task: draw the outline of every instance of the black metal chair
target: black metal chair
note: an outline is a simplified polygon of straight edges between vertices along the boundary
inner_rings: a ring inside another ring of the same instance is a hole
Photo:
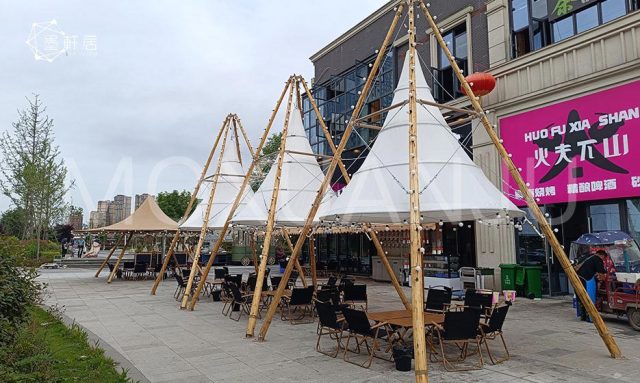
[[[225,313],[223,310],[223,315],[228,315],[230,319],[237,321],[240,319],[243,313],[250,315],[250,308],[253,298],[253,294],[242,294],[238,286],[233,283],[229,283],[228,287],[231,294],[231,299],[228,304],[223,309],[227,308]],[[233,317],[233,312],[238,312],[238,317],[236,318]],[[260,315],[258,312],[258,316],[260,319]]]
[[[272,291],[273,290],[277,290],[278,287],[282,279],[282,276],[271,276],[270,278]]]
[[[123,278],[127,279],[128,278],[132,277],[132,274],[134,270],[135,264],[134,262],[126,261],[124,262],[123,263],[122,272]]]
[[[174,297],[177,301],[182,294],[186,291],[186,284],[184,280],[179,274],[175,273],[174,276],[176,280],[177,284],[177,287],[174,293]]]
[[[214,268],[214,279],[224,279],[225,275],[229,274],[227,273],[229,272],[222,268]]]
[[[343,301],[355,307],[358,303],[366,312],[368,308],[367,287],[365,284],[357,284],[359,285],[351,284],[346,284],[343,290]]]
[[[447,306],[451,305],[452,293],[452,289],[442,285],[442,288],[431,288],[427,289],[427,295],[424,308],[424,311],[428,312],[441,313],[445,311]]]
[[[464,371],[481,369],[484,363],[480,347],[482,339],[482,334],[480,328],[480,324],[481,310],[474,308],[466,307],[461,311],[447,311],[442,325],[434,325],[434,329],[431,333],[430,340],[432,347],[439,346],[439,353],[434,350],[430,353],[430,359],[434,362],[442,362],[444,367],[448,371]],[[462,366],[468,356],[478,354],[479,363],[469,366]],[[454,345],[457,353],[457,358],[453,359],[449,356],[444,347]],[[477,352],[469,353],[469,345],[474,342],[477,348]]]
[[[342,344],[341,341],[345,325],[343,317],[339,319],[333,307],[332,303],[324,303],[316,300],[315,307],[319,318],[318,337],[315,350],[330,357],[335,358],[342,348]],[[327,335],[331,339],[336,341],[335,351],[331,352],[322,350],[320,346],[321,338]]]
[[[464,306],[480,309],[484,315],[488,309],[489,311],[492,306],[492,295],[490,294],[480,293],[473,289],[468,289],[465,291],[464,302]]]
[[[299,273],[296,271],[292,271],[288,280],[288,284],[287,285],[289,289],[293,289],[296,285],[297,280],[299,276]]]
[[[145,263],[136,263],[134,264],[133,275],[134,275],[136,279],[142,279],[146,276],[147,272],[147,264]]]
[[[342,312],[347,325],[348,336],[344,348],[344,352],[343,356],[345,361],[369,369],[374,357],[386,360],[391,361],[391,356],[388,358],[382,358],[375,353],[380,350],[382,345],[381,340],[384,340],[387,344],[385,352],[390,351],[390,338],[394,332],[384,323],[379,323],[372,326],[367,316],[366,312],[349,308],[343,308]],[[347,355],[351,352],[360,353],[362,344],[366,347],[368,358],[362,363],[355,362],[349,359]],[[356,341],[356,350],[349,350],[349,344],[352,338]]]
[[[281,319],[284,321],[289,321],[293,324],[310,323],[314,321],[313,314],[313,296],[315,288],[314,286],[309,286],[305,288],[296,288],[292,289],[291,297],[283,296],[281,302]],[[302,321],[306,316],[310,316],[311,320]]]
[[[484,343],[488,355],[493,365],[498,364],[510,359],[510,354],[503,336],[502,328],[504,324],[511,302],[506,302],[505,306],[497,307],[492,311],[488,321],[488,323],[481,323],[480,326],[482,337],[481,343]],[[497,339],[499,337],[504,348],[505,354],[503,357],[494,357],[489,346],[489,342]]]
[[[333,275],[330,275],[327,281],[321,288],[327,288],[331,289],[332,288],[336,288],[337,281],[337,277]]]

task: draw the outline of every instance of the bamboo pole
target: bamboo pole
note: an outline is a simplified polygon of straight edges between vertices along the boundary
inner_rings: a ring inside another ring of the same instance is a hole
[[[519,171],[509,156],[478,100],[475,96],[469,84],[461,72],[456,62],[443,39],[437,26],[430,13],[422,0],[420,0],[420,6],[440,46],[449,60],[454,71],[473,107],[479,115],[485,129],[516,183],[532,213],[538,222],[543,233],[548,240],[556,257],[569,279],[578,297],[586,309],[612,358],[619,358],[623,356],[613,337],[593,303],[590,299],[576,272],[570,262],[547,220],[529,190]]]
[[[245,188],[248,186],[249,178],[258,160],[261,152],[277,113],[289,87],[292,83],[293,79],[289,77],[272,113],[266,128],[256,149],[251,163],[246,174],[242,185],[230,210],[228,217],[220,231],[219,237],[214,245],[211,256],[204,271],[203,276],[196,289],[196,291],[189,306],[190,310],[193,310],[198,299],[199,294],[203,288],[205,280],[209,273],[218,250],[221,246],[223,241],[231,219],[234,215],[243,197]]]
[[[259,340],[264,340],[283,294],[286,287],[286,283],[304,243],[306,235],[308,234],[325,192],[343,152],[353,128],[357,118],[361,111],[385,53],[386,49],[391,42],[395,28],[404,8],[404,4],[400,3],[386,36],[378,52],[370,73],[364,85],[360,96],[338,146],[329,165],[323,182],[317,193],[304,226],[297,241],[275,295],[266,315],[259,333]]]
[[[314,98],[306,82],[302,77],[303,76],[298,76],[298,82],[302,84],[309,101],[316,115],[318,121],[323,131],[323,133],[332,153],[335,153],[337,149],[333,139]],[[347,184],[350,180],[347,170],[342,161],[337,164]]]
[[[295,261],[295,265],[296,269],[298,272],[302,282],[304,288],[308,287],[305,274],[303,269],[299,261],[296,257]],[[286,228],[283,227],[282,230],[283,237],[287,243],[290,250],[291,251],[293,252],[294,248],[293,244],[292,243],[288,232]]]
[[[249,151],[252,158],[255,154],[252,146],[245,130],[244,129],[240,118],[236,115],[236,121],[241,132],[243,136],[245,142],[249,150]]]
[[[240,163],[241,166],[242,164],[242,158],[240,148],[240,141],[238,133],[238,128],[236,122],[236,120],[237,116],[233,114],[231,119],[233,127],[234,133],[233,137],[235,137],[236,150],[238,159]]]
[[[254,267],[257,276],[258,271],[258,267],[259,265],[258,261],[256,248],[257,244],[257,230],[255,230],[251,235],[251,248]]]
[[[411,309],[411,305],[408,300],[404,292],[388,259],[380,241],[374,229],[373,230],[369,224],[369,234],[376,249],[377,253],[381,260],[390,277],[391,281],[399,296],[403,304],[407,310]]]
[[[127,234],[123,234],[118,240],[114,246],[110,251],[98,270],[97,271],[95,275],[96,279],[97,278],[106,265],[116,249],[126,235]]]
[[[253,337],[262,298],[261,294],[267,265],[271,240],[275,223],[277,207],[277,202],[280,190],[280,184],[285,153],[288,132],[288,128],[291,116],[294,93],[295,82],[292,82],[288,99],[283,129],[280,144],[276,170],[266,226],[265,235],[261,251],[260,266],[258,270],[255,288],[248,322],[246,332],[246,337]]]
[[[409,123],[409,167],[409,207],[411,275],[411,291],[412,301],[411,305],[413,329],[413,339],[415,363],[415,382],[428,383],[428,368],[426,346],[425,327],[423,311],[424,295],[423,258],[420,249],[420,204],[418,165],[417,128],[417,105],[415,68],[416,64],[416,35],[414,8],[414,0],[408,0],[409,38]]]
[[[163,260],[162,267],[155,280],[151,291],[151,295],[155,295],[158,287],[163,278],[168,266],[171,257],[175,257],[175,247],[180,237],[180,230],[178,229],[175,234],[170,245],[168,252]],[[177,267],[177,261],[176,264]]]
[[[315,236],[311,235],[308,242],[309,244],[309,251],[310,259],[311,273],[312,283],[315,288],[318,288],[317,275],[317,270],[315,250]]]
[[[107,283],[111,283],[113,279],[117,272],[120,263],[125,253],[127,244],[131,239],[132,235],[133,237],[133,232],[130,232],[125,240],[123,244],[122,250],[117,260],[112,272],[110,274],[108,278]]]
[[[206,208],[200,233],[191,268],[190,273],[180,307],[182,309],[186,308],[197,270],[200,269],[198,263],[202,248],[208,228],[210,214],[216,191],[219,179],[219,175],[226,147],[227,139],[229,132],[232,129],[228,128],[225,131],[220,153],[217,163],[214,183],[212,185]],[[211,253],[210,258],[213,258],[213,253]]]

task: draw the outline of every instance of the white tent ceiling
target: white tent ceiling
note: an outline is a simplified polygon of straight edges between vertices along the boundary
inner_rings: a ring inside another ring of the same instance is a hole
[[[490,181],[483,172],[468,156],[446,123],[439,109],[433,106],[417,105],[418,136],[418,170],[421,214],[425,223],[443,221],[452,222],[485,218],[495,218],[498,212],[507,212],[513,216],[522,216],[521,212]],[[338,215],[343,222],[399,223],[409,218],[409,185],[408,152],[409,104],[389,111],[379,135],[361,167],[353,176],[351,181],[321,218],[332,221]],[[391,105],[408,100],[408,54]],[[417,98],[434,102],[434,100],[419,63],[416,67]]]
[[[324,175],[314,156],[299,154],[294,152],[313,154],[310,144],[305,132],[299,110],[294,107],[290,115],[286,145],[281,175],[280,188],[278,195],[275,219],[277,225],[290,227],[304,225],[318,190],[324,178]],[[233,220],[234,223],[246,225],[265,225],[268,218],[268,212],[273,191],[278,159],[276,159],[270,170],[252,199],[248,201],[247,205],[237,213]],[[325,210],[331,199],[335,197],[335,192],[328,190],[321,204],[321,211]]]
[[[209,216],[208,227],[211,229],[218,229],[222,227],[227,219],[234,201],[240,190],[246,174],[240,162],[236,147],[236,140],[239,138],[230,129],[226,142],[213,202]],[[203,225],[209,194],[214,182],[206,182],[207,187],[202,187],[201,200],[194,211],[185,222],[180,225],[180,229],[184,231],[200,231]],[[241,209],[254,194],[248,184],[244,192],[244,196],[240,203],[238,209]],[[208,180],[215,180],[215,166],[214,172],[208,176]],[[217,161],[212,163],[217,165]]]

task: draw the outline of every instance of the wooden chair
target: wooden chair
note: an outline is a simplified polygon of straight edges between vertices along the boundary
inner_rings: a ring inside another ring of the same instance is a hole
[[[352,284],[348,284],[344,286],[343,293],[343,301],[355,307],[358,303],[365,312],[368,308],[367,287],[365,284],[357,284],[359,285]]]
[[[319,318],[318,337],[315,350],[330,357],[335,358],[342,348],[342,337],[344,330],[344,318],[339,319],[332,304],[316,301],[315,307]],[[328,335],[330,339],[337,341],[335,348],[332,352],[322,350],[320,344],[322,337]]]
[[[510,354],[503,336],[502,328],[511,302],[508,302],[503,306],[495,308],[492,312],[487,323],[481,323],[480,326],[482,337],[481,343],[484,343],[488,355],[493,365],[498,364],[510,359]],[[499,337],[504,348],[505,355],[501,358],[496,358],[491,351],[488,341],[496,340]]]
[[[451,305],[452,294],[452,290],[446,286],[442,286],[442,288],[431,288],[427,289],[427,295],[424,308],[424,311],[428,312],[441,313],[445,311],[447,306]]]
[[[344,350],[343,357],[345,361],[369,369],[374,357],[386,360],[391,361],[391,356],[384,358],[375,354],[380,350],[382,345],[381,340],[383,340],[387,343],[386,352],[390,351],[390,338],[393,333],[386,323],[379,323],[372,326],[366,314],[366,312],[349,308],[343,308],[342,310],[347,326],[348,335]],[[347,355],[350,353],[360,353],[363,344],[365,346],[369,357],[362,363],[355,362],[349,359]],[[356,350],[349,350],[349,344],[352,338],[356,341]]]
[[[439,346],[440,356],[433,350],[430,354],[430,359],[434,362],[442,362],[444,367],[448,371],[464,371],[481,369],[484,363],[480,347],[482,339],[482,334],[480,328],[480,323],[481,311],[473,308],[466,307],[461,311],[447,311],[442,325],[434,324],[434,329],[431,333],[430,340],[432,347]],[[466,360],[468,356],[478,354],[479,363],[477,364],[465,367],[460,367]],[[453,359],[448,355],[445,349],[447,345],[455,345],[458,353],[457,358]],[[477,352],[469,353],[469,345],[474,342],[477,348]]]
[[[314,286],[309,286],[305,288],[294,288],[290,297],[283,296],[281,303],[281,319],[284,321],[289,321],[293,324],[310,323],[314,321],[313,314],[313,296],[315,288]],[[310,320],[300,321],[309,315]]]

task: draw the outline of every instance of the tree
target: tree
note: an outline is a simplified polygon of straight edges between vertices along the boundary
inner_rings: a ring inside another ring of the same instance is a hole
[[[20,238],[24,234],[25,219],[23,210],[20,208],[14,208],[5,211],[0,218],[0,232],[5,235],[12,236]]]
[[[278,133],[273,133],[267,140],[262,150],[262,157],[254,169],[252,176],[251,186],[254,191],[256,191],[268,173],[276,159],[281,144],[282,132]]]
[[[166,215],[177,221],[181,219],[186,209],[191,198],[191,193],[185,190],[181,191],[174,190],[171,192],[160,192],[157,197],[157,202],[159,206]],[[194,203],[190,215],[198,204]]]
[[[62,219],[66,209],[64,198],[70,187],[66,185],[67,168],[60,156],[59,148],[54,144],[53,121],[46,114],[46,109],[41,102],[38,95],[34,95],[33,100],[26,98],[29,104],[26,110],[19,111],[18,121],[12,124],[13,128],[12,132],[4,132],[0,140],[0,148],[3,158],[0,168],[1,173],[0,186],[2,193],[10,199],[13,205],[24,213],[24,227],[21,235],[23,239],[37,239],[39,244],[41,238],[47,238],[52,224]],[[35,254],[39,258],[39,247]]]

